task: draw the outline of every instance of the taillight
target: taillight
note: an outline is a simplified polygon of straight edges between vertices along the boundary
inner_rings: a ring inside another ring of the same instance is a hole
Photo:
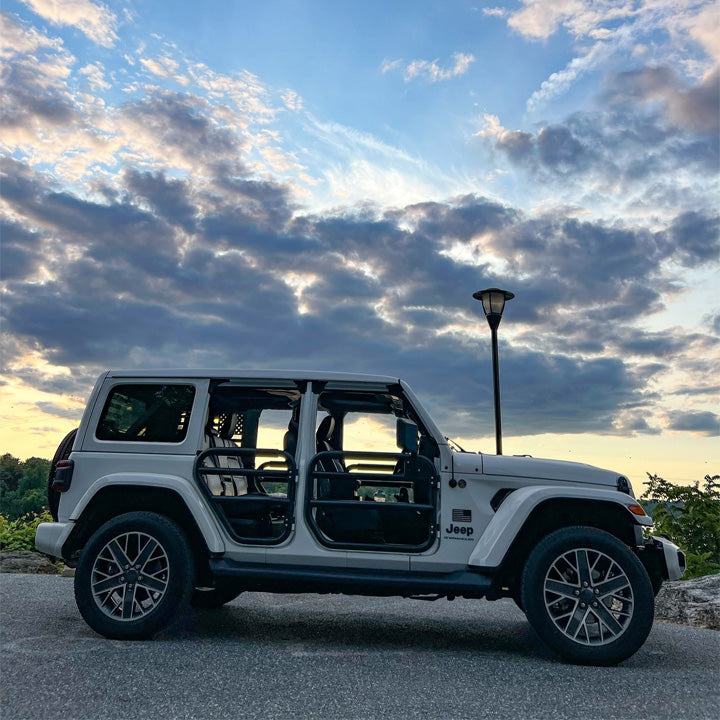
[[[52,489],[58,492],[65,492],[70,488],[74,466],[74,460],[61,460],[56,464],[54,476],[52,484]]]

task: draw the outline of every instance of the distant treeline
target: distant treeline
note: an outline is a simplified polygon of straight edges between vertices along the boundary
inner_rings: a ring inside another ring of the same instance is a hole
[[[19,460],[7,452],[0,457],[0,514],[12,521],[29,513],[39,514],[47,504],[47,483],[51,461],[33,456],[24,461]]]

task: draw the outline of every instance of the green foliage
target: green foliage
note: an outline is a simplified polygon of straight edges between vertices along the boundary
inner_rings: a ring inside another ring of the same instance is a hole
[[[31,457],[24,461],[19,460],[7,452],[0,457],[0,513],[10,519],[18,519],[30,513],[40,514],[47,502],[46,485],[51,463],[47,460],[36,457]]]
[[[22,517],[10,520],[0,513],[0,550],[35,550],[35,533],[38,525],[42,522],[52,522],[52,518],[46,510],[39,514],[33,513],[28,513]]]
[[[649,506],[655,503],[652,512],[656,534],[663,536],[680,546],[686,554],[687,566],[686,579],[720,572],[720,481],[720,475],[706,475],[702,489],[699,482],[687,486],[675,485],[656,475],[647,474],[650,480],[644,484],[649,487],[642,498]]]
[[[23,476],[21,465],[21,461],[11,455],[7,453],[0,456],[0,495],[10,491],[16,491]]]

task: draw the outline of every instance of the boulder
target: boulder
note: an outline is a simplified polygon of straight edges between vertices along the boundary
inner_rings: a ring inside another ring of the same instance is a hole
[[[0,551],[0,572],[5,573],[59,574],[59,566],[54,563],[46,556],[38,552],[32,551]]]
[[[656,599],[655,617],[660,620],[706,628],[720,631],[720,573],[684,581],[668,582],[664,583],[661,590]]]

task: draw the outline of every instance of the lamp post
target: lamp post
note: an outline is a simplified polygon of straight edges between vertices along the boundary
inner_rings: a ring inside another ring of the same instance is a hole
[[[489,288],[473,293],[473,297],[481,302],[486,317],[491,330],[494,397],[495,425],[496,433],[496,455],[502,455],[501,407],[500,400],[497,329],[500,323],[506,302],[514,298],[514,293],[496,288]]]

